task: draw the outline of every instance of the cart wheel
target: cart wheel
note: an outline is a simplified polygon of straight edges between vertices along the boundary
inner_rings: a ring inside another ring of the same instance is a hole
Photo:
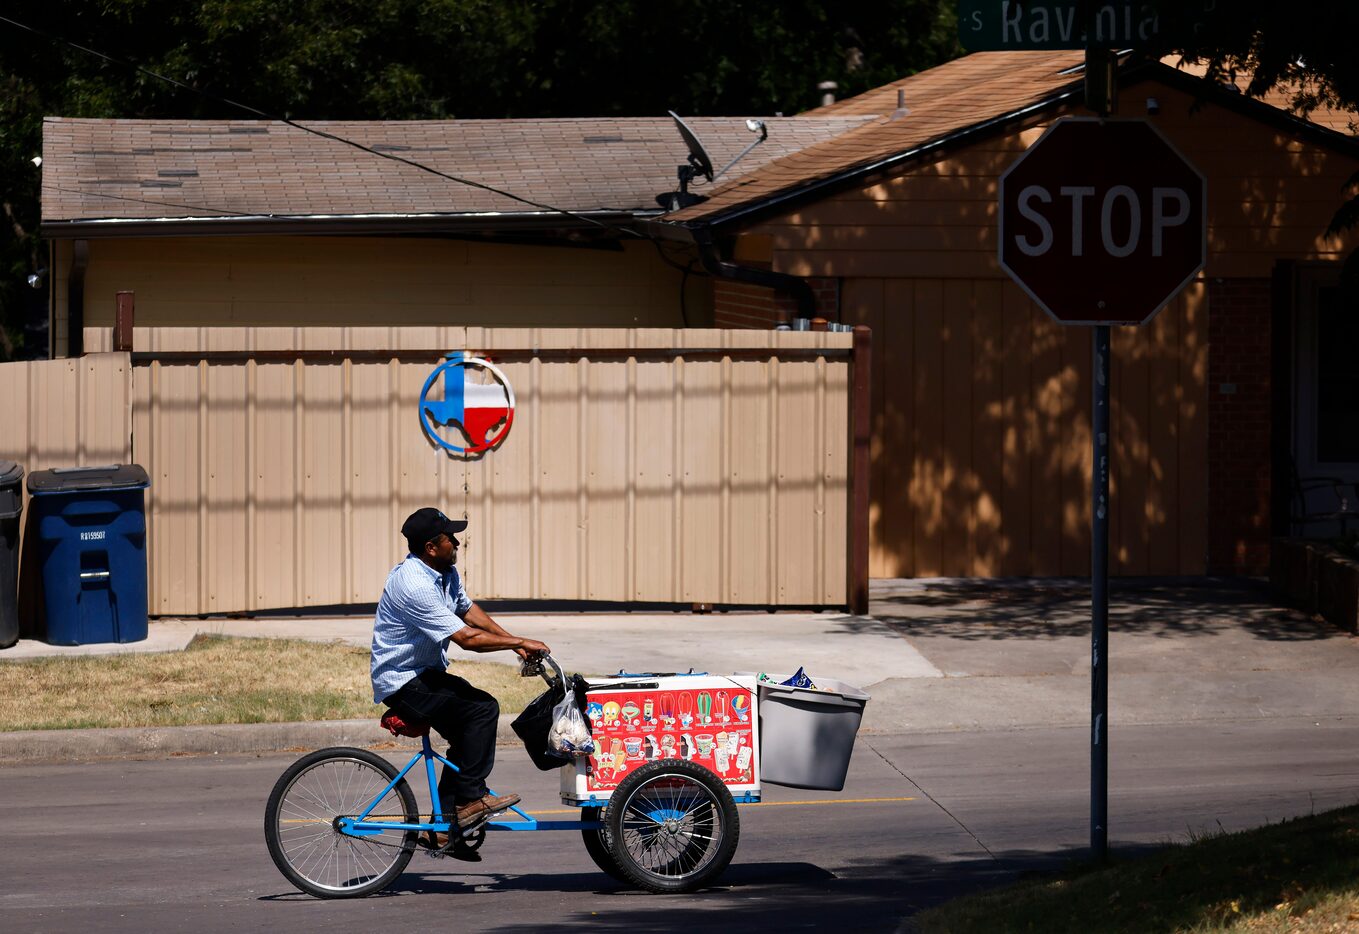
[[[650,762],[627,776],[612,794],[605,818],[605,838],[617,867],[628,882],[655,893],[688,892],[715,879],[731,862],[739,837],[739,818],[730,792],[714,773],[700,765],[684,760]]]
[[[581,831],[587,853],[598,867],[615,880],[626,883],[631,881],[621,873],[611,851],[607,827],[600,829],[585,829]],[[587,821],[603,820],[604,807],[584,807],[581,812],[582,820]]]

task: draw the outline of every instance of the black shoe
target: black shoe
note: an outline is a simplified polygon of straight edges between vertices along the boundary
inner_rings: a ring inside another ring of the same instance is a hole
[[[429,835],[430,840],[423,844],[440,855],[447,855],[463,861],[472,862],[480,862],[482,858],[478,851],[467,846],[465,838],[460,835],[454,837],[448,833],[435,832],[431,831]]]

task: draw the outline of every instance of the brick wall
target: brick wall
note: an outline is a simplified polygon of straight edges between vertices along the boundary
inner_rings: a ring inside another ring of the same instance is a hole
[[[798,315],[798,304],[791,295],[763,287],[723,278],[715,278],[713,284],[714,322],[716,327],[767,329],[789,321]],[[839,322],[839,279],[827,277],[810,277],[806,280],[816,295],[818,315],[834,322]]]
[[[1269,561],[1271,467],[1271,281],[1266,278],[1209,280],[1208,469],[1209,501],[1208,517],[1209,573],[1252,576],[1267,573]]]

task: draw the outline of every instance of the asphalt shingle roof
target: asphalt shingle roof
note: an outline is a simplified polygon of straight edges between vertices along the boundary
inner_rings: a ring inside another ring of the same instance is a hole
[[[52,118],[44,122],[43,222],[49,234],[64,223],[224,216],[281,217],[465,216],[543,214],[542,210],[495,193],[463,185],[276,122],[76,119]],[[1083,51],[979,52],[796,117],[766,118],[770,136],[710,188],[699,181],[690,190],[710,196],[707,201],[664,216],[665,222],[705,222],[907,154],[1081,89]],[[597,119],[317,122],[306,125],[538,202],[573,212],[657,212],[655,196],[676,188],[675,169],[687,152],[669,118],[601,118]],[[688,118],[719,170],[752,140],[743,118]],[[1349,135],[1352,115],[1320,110],[1309,116],[1314,125]],[[1163,64],[1199,78],[1203,71],[1168,58]],[[1264,103],[1287,111],[1287,93],[1267,95]]]
[[[44,223],[114,218],[137,219],[250,215],[254,216],[520,213],[540,210],[494,193],[461,184],[274,121],[74,119],[50,117],[44,121],[42,216]],[[670,118],[308,122],[308,126],[536,201],[575,212],[658,210],[654,196],[676,188],[676,166],[684,161],[687,151]],[[735,166],[722,181],[745,174],[770,161],[836,136],[865,122],[865,116],[766,118],[769,138]],[[742,118],[694,118],[685,121],[705,144],[718,170],[753,139]]]
[[[761,200],[785,190],[802,187],[948,137],[965,128],[1040,103],[1065,87],[1080,88],[1082,76],[1069,70],[1083,64],[1084,52],[977,52],[938,67],[811,112],[809,116],[836,114],[879,115],[860,127],[767,164],[759,170],[720,185],[704,203],[667,215],[666,220],[687,221],[710,217],[746,203]],[[899,87],[903,92],[905,114],[896,114]]]
[[[726,212],[763,203],[784,193],[804,190],[818,183],[946,139],[967,129],[1047,101],[1067,90],[1079,92],[1083,82],[1084,51],[1009,51],[974,53],[848,99],[809,112],[804,116],[855,115],[873,117],[860,127],[777,160],[717,187],[705,202],[665,216],[665,222],[709,221]],[[1351,136],[1354,115],[1320,108],[1307,115],[1302,122]],[[1272,91],[1260,101],[1284,113],[1290,109],[1292,93],[1285,89]],[[1169,56],[1161,63],[1196,78],[1203,76],[1203,67],[1181,63],[1178,56]],[[1249,79],[1248,75],[1237,80],[1242,88]]]

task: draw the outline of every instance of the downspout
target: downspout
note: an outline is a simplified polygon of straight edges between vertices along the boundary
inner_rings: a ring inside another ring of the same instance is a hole
[[[88,263],[88,241],[83,239],[73,240],[73,260],[69,278],[67,331],[68,339],[67,356],[73,358],[83,355],[84,299],[85,276]],[[53,342],[55,350],[55,326],[53,332]]]
[[[818,310],[815,295],[810,286],[803,278],[794,275],[752,268],[721,259],[718,247],[709,229],[704,227],[690,229],[693,240],[698,248],[700,260],[705,270],[714,276],[752,284],[789,294],[796,300],[800,317],[810,319],[817,316]]]

